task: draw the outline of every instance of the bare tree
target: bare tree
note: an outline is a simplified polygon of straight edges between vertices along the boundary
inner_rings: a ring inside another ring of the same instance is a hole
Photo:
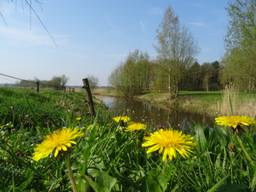
[[[92,75],[90,75],[87,77],[89,82],[90,86],[91,89],[95,89],[97,87],[99,79],[98,81],[98,78]]]
[[[63,89],[64,89],[67,83],[69,78],[65,75],[64,74],[60,76],[60,84]]]
[[[197,51],[197,47],[190,33],[186,28],[181,26],[178,18],[175,14],[171,7],[168,7],[163,18],[163,20],[157,32],[158,46],[155,47],[158,53],[158,60],[159,64],[168,75],[168,79],[170,98],[176,97],[178,92],[178,85],[183,75],[185,67],[190,66],[193,61],[193,57]]]

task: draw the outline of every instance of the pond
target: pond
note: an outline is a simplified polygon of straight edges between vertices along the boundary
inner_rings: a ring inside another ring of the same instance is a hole
[[[206,114],[193,113],[185,111],[178,109],[164,109],[156,106],[149,103],[136,100],[127,100],[121,97],[97,96],[97,98],[103,102],[108,108],[110,112],[114,115],[127,115],[131,117],[133,121],[136,121],[145,123],[152,128],[167,127],[180,128],[178,129],[186,130],[193,125],[198,124],[208,126],[213,126],[213,117],[211,117]]]

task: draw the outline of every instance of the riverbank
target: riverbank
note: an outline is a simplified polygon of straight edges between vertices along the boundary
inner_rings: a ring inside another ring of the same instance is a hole
[[[207,113],[212,114],[216,113],[215,109],[215,105],[219,102],[221,102],[222,96],[222,92],[218,91],[212,92],[190,91],[181,91],[178,95],[177,99],[174,101],[170,101],[169,98],[169,94],[167,93],[148,93],[143,95],[137,96],[136,97],[137,99],[149,102],[155,105],[157,105],[163,108],[173,108],[178,107],[183,110],[186,111],[191,111],[201,113]]]
[[[117,90],[111,87],[98,87],[100,88],[96,88],[92,90],[92,94],[98,96],[105,96],[116,97],[120,97],[121,95],[116,91]]]
[[[202,113],[206,113],[210,115],[223,114],[233,113],[239,115],[243,115],[256,116],[256,94],[252,93],[237,93],[231,97],[227,99],[227,95],[225,95],[223,91],[211,91],[207,92],[201,91],[180,91],[177,98],[175,101],[170,101],[168,93],[149,93],[135,97],[140,100],[149,102],[153,104],[153,105],[157,105],[163,108],[169,108],[178,107],[184,111]],[[233,105],[230,108],[230,102]]]
[[[169,94],[165,92],[166,93],[158,93],[154,92],[148,93],[141,95],[135,96],[135,99],[148,102],[153,105],[164,109],[177,108],[181,109],[181,110],[189,112],[206,113],[209,115],[224,114],[230,113],[230,101],[225,98],[223,91],[208,91],[210,92],[202,91],[180,91],[176,100],[171,102],[169,99]],[[232,109],[235,114],[243,115],[256,116],[256,93],[237,93],[236,96],[232,95]],[[99,96],[121,96],[112,88],[101,88],[95,90],[94,94]]]

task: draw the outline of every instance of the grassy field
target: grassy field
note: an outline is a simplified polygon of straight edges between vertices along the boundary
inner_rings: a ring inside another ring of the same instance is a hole
[[[87,107],[84,93],[73,93],[67,94],[61,91],[45,90],[38,94],[34,90],[22,89],[0,89],[0,121],[2,124],[11,122],[15,127],[21,128],[26,127],[35,128],[39,126],[47,127],[58,127],[66,125],[63,118],[70,119],[76,116],[88,116],[87,111],[86,112]]]
[[[115,122],[106,110],[99,105],[96,106],[97,116],[93,120],[88,113],[83,93],[66,93],[59,91],[45,91],[38,94],[30,90],[20,89],[0,89],[0,115],[1,119],[0,130],[0,191],[77,191],[81,192],[88,191],[104,192],[117,191],[141,191],[146,192],[181,191],[256,191],[256,156],[255,133],[256,123],[254,118],[245,126],[239,124],[236,128],[217,126],[209,128],[203,125],[191,127],[191,136],[181,132],[177,133],[170,128],[165,128],[166,133],[160,136],[160,141],[156,138],[149,143],[156,143],[163,148],[148,147],[146,140],[161,132],[153,127],[147,127],[140,130],[132,130],[133,123]],[[43,158],[37,161],[33,155],[40,142],[51,140],[43,144]],[[68,131],[63,135],[59,134],[64,130],[79,130],[79,135],[68,135]],[[63,147],[52,149],[51,145]],[[167,151],[168,153],[167,159],[163,160]],[[59,154],[55,155],[58,148]],[[134,128],[138,128],[138,123]]]

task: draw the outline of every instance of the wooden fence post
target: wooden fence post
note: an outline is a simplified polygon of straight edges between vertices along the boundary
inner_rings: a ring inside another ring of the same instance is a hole
[[[88,99],[89,111],[92,117],[93,116],[94,118],[95,114],[94,105],[91,92],[89,82],[87,78],[86,78],[84,79],[83,80],[83,88],[85,88],[88,96]]]
[[[36,81],[37,90],[36,88],[38,94],[40,90],[40,81],[38,81],[40,80]]]

